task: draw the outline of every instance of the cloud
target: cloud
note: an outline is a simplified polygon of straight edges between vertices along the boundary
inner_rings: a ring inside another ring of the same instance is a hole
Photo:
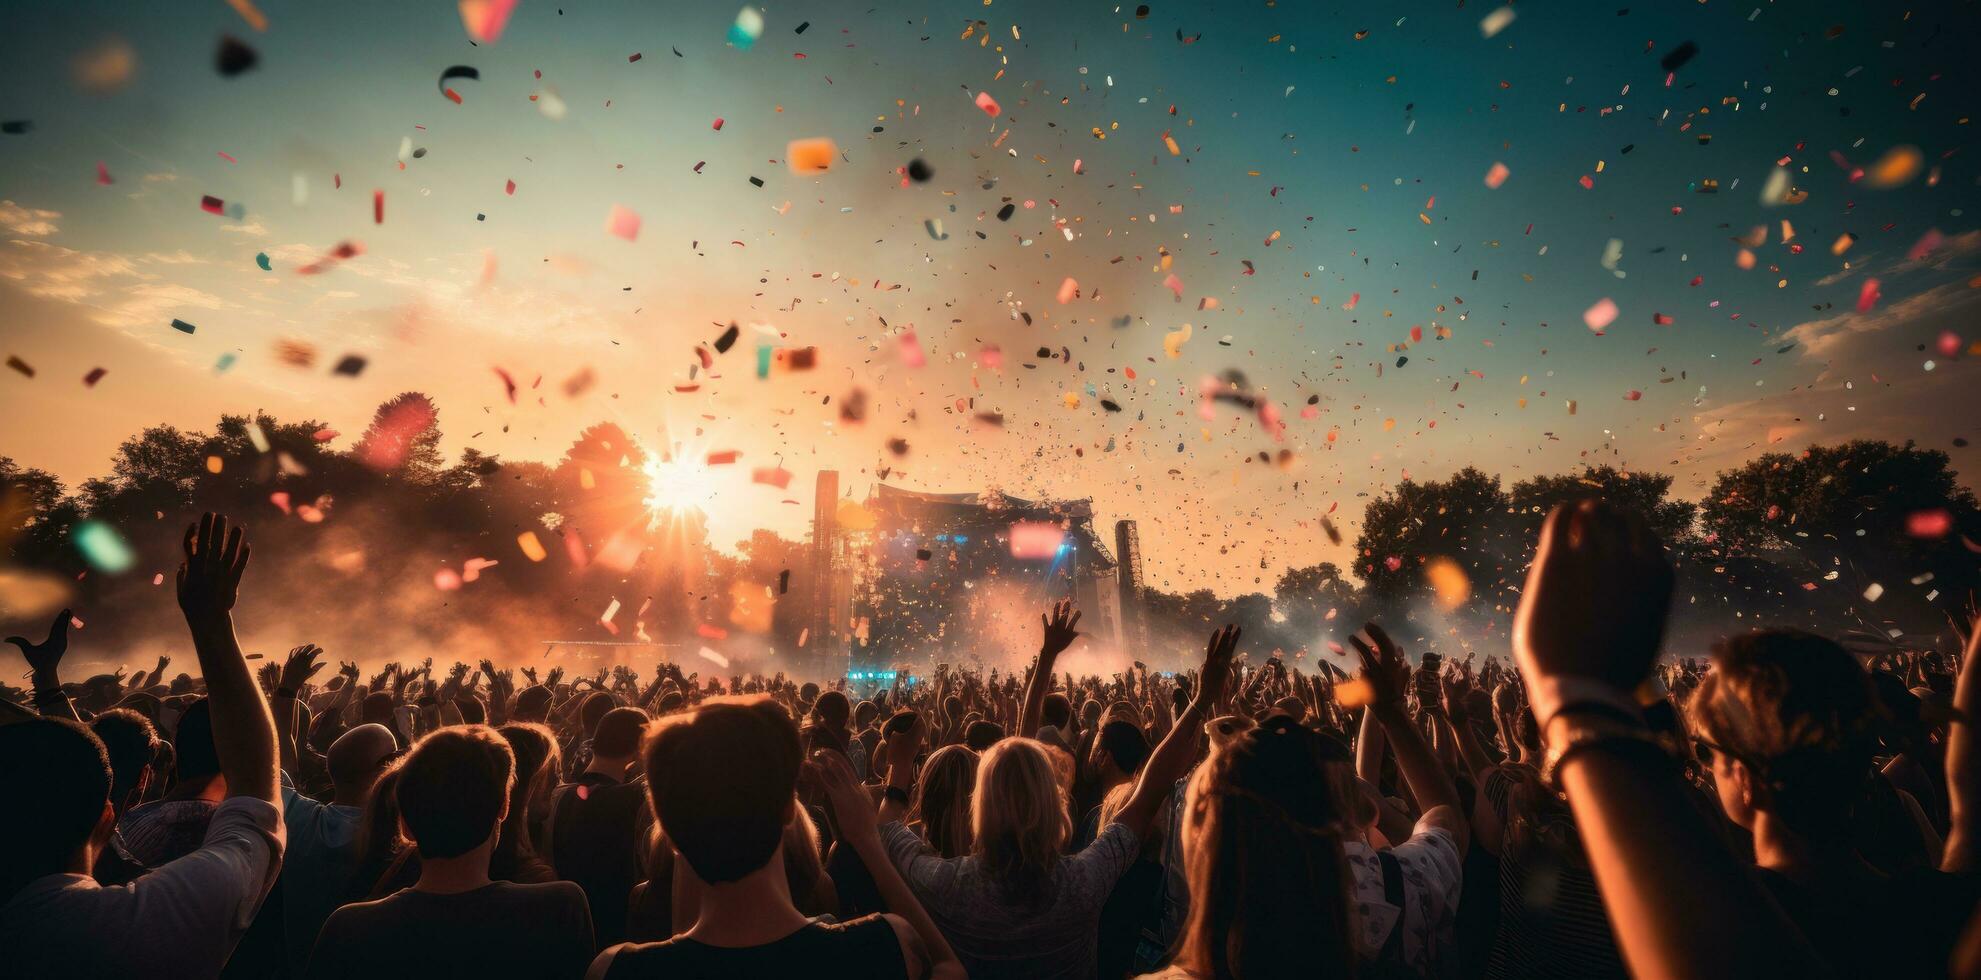
[[[1959,281],[1947,283],[1862,314],[1853,311],[1796,325],[1784,333],[1783,338],[1802,344],[1805,358],[1837,357],[1838,353],[1857,340],[1896,328],[1910,326],[1926,320],[1938,320],[1975,303],[1981,293]]]
[[[120,277],[136,277],[138,273],[134,265],[122,256],[106,253],[87,253],[38,241],[16,239],[7,242],[5,248],[0,248],[0,278],[17,282],[22,290],[34,297],[82,302],[99,295],[105,286],[105,280]]]
[[[257,220],[232,224],[222,224],[219,229],[224,232],[238,234],[249,237],[267,237],[269,233],[268,229]]]
[[[62,217],[59,212],[48,210],[24,207],[11,200],[0,200],[0,228],[12,234],[32,238],[46,237],[55,234],[59,229],[53,220]]]

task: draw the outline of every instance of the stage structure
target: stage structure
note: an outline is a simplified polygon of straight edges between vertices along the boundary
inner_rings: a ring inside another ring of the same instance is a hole
[[[813,528],[810,628],[805,657],[820,671],[909,669],[918,675],[938,660],[961,664],[979,656],[995,662],[1020,651],[1001,649],[999,637],[1036,634],[1036,611],[1061,598],[1073,598],[1083,613],[1081,630],[1101,645],[1123,646],[1141,629],[1139,547],[1131,547],[1132,561],[1118,562],[1094,527],[1091,500],[1030,501],[993,492],[936,494],[877,484],[864,502],[837,500],[837,474],[821,472]],[[1117,541],[1135,545],[1133,521],[1116,525]],[[1012,619],[1022,613],[1030,623]]]

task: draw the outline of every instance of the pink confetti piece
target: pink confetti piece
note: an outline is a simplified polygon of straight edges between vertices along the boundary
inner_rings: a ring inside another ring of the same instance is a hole
[[[217,215],[223,215],[225,205],[223,200],[217,197],[209,195],[202,195],[201,206],[204,211]]]
[[[505,194],[509,196],[513,196],[517,186],[514,180],[511,179],[506,181],[505,190]]]
[[[998,102],[989,93],[980,91],[975,98],[975,104],[990,117],[995,118],[1001,114],[1001,108]]]
[[[1946,536],[1951,532],[1953,525],[1952,515],[1946,509],[1930,509],[1912,512],[1906,516],[1906,532],[1910,537],[1926,539],[1938,539]]]
[[[1502,162],[1494,162],[1484,178],[1485,185],[1490,189],[1499,189],[1511,174],[1509,170]]]
[[[375,224],[382,224],[384,215],[384,208],[385,194],[382,189],[375,189],[373,194],[374,216]]]
[[[1174,273],[1169,273],[1162,284],[1167,288],[1171,290],[1175,298],[1180,300],[1183,292],[1183,284],[1179,277]]]
[[[994,370],[1000,370],[1003,365],[1003,358],[1001,348],[994,344],[986,344],[980,349],[979,360],[984,367]]]
[[[721,131],[725,123],[724,118],[718,117],[713,120],[712,127],[713,131]]]
[[[101,186],[108,186],[114,183],[105,163],[99,161],[96,166],[97,175],[96,180],[97,184]]]
[[[102,367],[96,367],[89,371],[83,378],[83,383],[88,387],[94,387],[107,373],[107,369]]]
[[[1349,301],[1344,306],[1344,310],[1354,310],[1359,303],[1359,291],[1351,294]]]
[[[230,154],[224,151],[217,151],[218,156],[230,163],[238,163],[238,160]]]
[[[1640,401],[1644,394],[1639,390],[1627,390],[1622,398],[1628,401]]]
[[[926,365],[926,356],[915,331],[911,330],[902,334],[899,339],[900,355],[904,366],[911,368],[920,368]]]
[[[630,242],[636,240],[641,226],[641,218],[636,212],[616,203],[609,213],[606,223],[606,232],[622,238]]]
[[[1071,302],[1079,296],[1079,285],[1073,277],[1065,277],[1057,292],[1057,301],[1061,304],[1066,304]]]
[[[1593,189],[1594,184],[1592,176],[1584,175],[1579,179],[1578,183],[1585,189]]]
[[[1880,290],[1880,280],[1876,278],[1867,278],[1862,285],[1856,305],[1856,313],[1869,313],[1882,297]]]
[[[1908,250],[1907,259],[1915,262],[1924,260],[1941,246],[1944,236],[1936,229],[1930,229]]]
[[[793,476],[792,472],[781,467],[757,468],[752,470],[752,483],[769,485],[781,490],[787,488]]]
[[[495,44],[503,33],[519,0],[459,0],[458,9],[466,32],[471,39],[480,44],[487,45]]]
[[[1612,299],[1605,297],[1584,311],[1583,318],[1586,326],[1593,331],[1601,331],[1615,321],[1619,315],[1619,310]]]

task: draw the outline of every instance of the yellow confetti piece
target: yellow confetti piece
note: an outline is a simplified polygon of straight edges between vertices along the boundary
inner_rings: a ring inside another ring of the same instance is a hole
[[[518,536],[517,543],[520,550],[531,562],[540,562],[546,559],[547,551],[534,533],[526,530]]]

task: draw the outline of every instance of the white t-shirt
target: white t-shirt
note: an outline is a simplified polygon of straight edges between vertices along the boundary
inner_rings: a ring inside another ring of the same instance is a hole
[[[1360,841],[1345,842],[1343,850],[1354,877],[1351,898],[1357,912],[1358,944],[1364,958],[1375,958],[1395,928],[1402,928],[1402,955],[1405,966],[1424,976],[1441,976],[1452,951],[1456,913],[1461,891],[1463,862],[1451,832],[1419,820],[1408,840],[1390,849],[1400,865],[1404,888],[1404,907],[1399,909],[1387,900],[1381,863],[1374,849]]]
[[[34,879],[0,908],[0,949],[5,951],[10,976],[126,976],[217,977],[251,922],[279,872],[286,835],[280,810],[266,801],[248,797],[228,797],[216,810],[198,850],[166,863],[128,884],[102,888],[88,875],[60,874]]]

